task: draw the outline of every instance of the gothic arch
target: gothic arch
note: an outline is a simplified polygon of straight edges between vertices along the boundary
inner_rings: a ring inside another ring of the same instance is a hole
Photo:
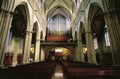
[[[83,22],[80,22],[79,31],[79,37],[84,45],[85,43],[86,45],[86,40],[85,31],[85,27]]]
[[[23,8],[24,12],[23,10],[24,13],[22,14],[26,15],[24,17],[26,18],[27,22],[27,30],[29,28],[30,24],[30,14],[29,10],[28,5],[26,2],[22,1],[21,2],[14,6],[13,11],[14,9],[14,14],[18,13],[15,11],[16,7],[20,6],[24,6],[24,10]]]
[[[10,49],[7,51],[10,53],[11,53],[15,54],[13,56],[13,63],[11,64],[15,65],[18,64],[22,64],[22,60],[24,60],[22,58],[26,48],[25,49],[26,40],[25,42],[26,38],[27,27],[29,23],[28,21],[29,21],[27,18],[29,14],[27,14],[26,5],[24,5],[20,4],[22,5],[17,5],[14,10],[13,14],[14,14],[11,24],[10,29],[8,34],[9,38],[6,40],[10,43],[5,47]],[[22,56],[18,59],[18,55]]]
[[[53,56],[55,53],[55,49],[62,49],[63,51],[63,53],[67,53],[68,54],[67,57],[70,56],[72,56],[72,59],[75,53],[74,51],[75,49],[74,50],[72,46],[56,46],[58,47],[54,46],[47,46],[45,50],[44,48],[44,53],[45,51],[44,55],[45,53],[45,59],[50,58],[48,57],[50,54],[50,52]],[[66,49],[68,51],[63,50]],[[71,49],[72,49],[72,50],[71,51]],[[64,57],[64,54],[63,55]],[[65,60],[66,60],[66,59],[65,58]]]
[[[35,56],[36,52],[37,48],[36,50],[36,44],[38,36],[38,23],[36,21],[33,25],[32,34],[31,46],[30,59],[35,60]]]
[[[110,50],[109,53],[106,49],[105,51],[105,48],[109,48],[104,44],[106,44],[106,40],[105,35],[107,32],[106,33],[107,26],[105,22],[104,15],[102,8],[96,3],[92,3],[90,6],[89,14],[88,18],[89,22],[88,20],[89,24],[88,22],[89,25],[87,30],[89,31],[87,32],[90,32],[92,36],[94,43],[94,47],[95,51],[97,51],[96,55],[96,59],[98,63],[98,64],[103,66],[104,65],[111,65],[112,63],[111,62],[107,62],[107,61],[106,57],[107,59],[108,57],[105,56],[109,55],[109,61],[110,59],[112,62],[112,56]]]
[[[89,16],[88,16],[88,19],[89,21],[88,22],[89,22],[90,26],[88,28],[89,31],[92,28],[93,30],[90,31],[93,33],[93,32],[96,32],[99,37],[99,33],[101,33],[100,30],[102,30],[103,28],[100,28],[103,27],[105,25],[104,15],[103,15],[103,11],[102,8],[97,4],[96,3],[92,3],[90,7],[90,10],[89,10]],[[92,26],[92,25],[94,25]],[[91,27],[90,27],[91,26]],[[100,30],[99,29],[100,29]]]

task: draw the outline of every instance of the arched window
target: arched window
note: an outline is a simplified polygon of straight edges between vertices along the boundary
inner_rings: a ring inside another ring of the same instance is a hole
[[[110,40],[107,27],[105,24],[105,31],[104,29],[105,35],[104,33],[105,38],[106,46],[110,46]]]
[[[94,33],[94,48],[97,49],[98,49],[98,43],[96,35],[96,33]]]
[[[10,46],[11,45],[12,37],[12,28],[10,28],[10,31],[8,35],[7,42],[7,46]]]

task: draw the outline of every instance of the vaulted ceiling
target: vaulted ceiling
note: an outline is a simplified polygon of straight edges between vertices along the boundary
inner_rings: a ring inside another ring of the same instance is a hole
[[[44,3],[44,9],[48,17],[49,16],[53,16],[59,14],[63,15],[64,16],[71,16],[71,15],[73,12],[75,5],[73,1],[74,0],[45,0]]]
[[[89,12],[91,12],[89,16],[91,17],[91,26],[92,32],[97,34],[98,37],[100,37],[102,33],[103,35],[104,33],[105,22],[102,9],[98,6],[94,4],[93,4],[91,8],[91,11]]]

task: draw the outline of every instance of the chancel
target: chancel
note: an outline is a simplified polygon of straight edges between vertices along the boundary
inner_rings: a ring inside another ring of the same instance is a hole
[[[0,0],[0,79],[108,79],[120,79],[120,21],[120,0]]]

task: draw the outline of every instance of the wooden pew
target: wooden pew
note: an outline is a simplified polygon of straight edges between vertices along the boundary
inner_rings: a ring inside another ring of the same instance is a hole
[[[62,62],[62,65],[64,69],[66,76],[68,79],[108,79],[106,78],[111,79],[120,79],[120,70],[116,70],[111,68],[102,68],[96,65],[86,63],[76,62]]]
[[[50,79],[51,77],[56,64],[57,63],[52,61],[50,62],[43,62],[35,63],[24,65],[19,66],[15,67],[10,67],[6,69],[1,69],[5,71],[4,75],[6,75],[6,77],[4,78],[9,79],[7,78],[12,79],[19,79],[17,78],[22,79]]]

